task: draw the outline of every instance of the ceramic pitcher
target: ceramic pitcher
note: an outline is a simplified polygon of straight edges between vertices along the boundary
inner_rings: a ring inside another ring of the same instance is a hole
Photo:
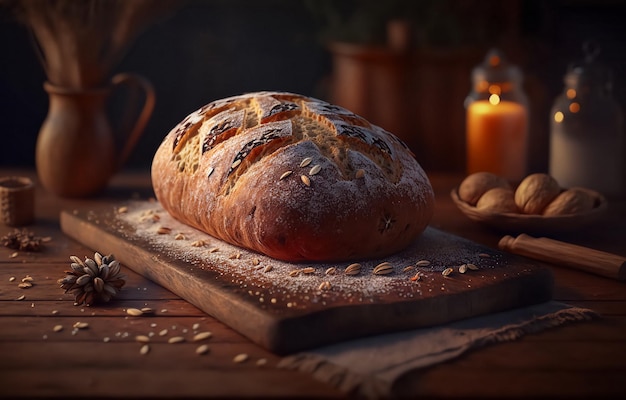
[[[62,197],[84,197],[96,194],[106,187],[110,178],[125,162],[141,136],[154,108],[155,98],[154,89],[148,80],[136,74],[122,73],[114,76],[107,87],[88,89],[78,89],[59,87],[48,82],[44,83],[44,88],[49,96],[49,109],[38,136],[36,147],[36,166],[39,180],[46,189]],[[117,135],[113,132],[107,111],[107,102],[112,92],[123,84],[138,88],[145,93],[142,108],[130,131]],[[117,143],[119,137],[124,137],[124,143]]]

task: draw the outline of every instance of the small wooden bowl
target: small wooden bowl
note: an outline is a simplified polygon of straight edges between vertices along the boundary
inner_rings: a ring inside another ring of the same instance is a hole
[[[511,233],[559,233],[570,232],[590,225],[597,221],[603,215],[607,208],[607,201],[600,193],[594,192],[595,201],[593,209],[588,212],[580,214],[553,216],[549,216],[514,213],[494,213],[477,209],[477,208],[461,200],[458,194],[458,187],[451,190],[451,196],[455,204],[466,216],[472,220],[504,232]]]

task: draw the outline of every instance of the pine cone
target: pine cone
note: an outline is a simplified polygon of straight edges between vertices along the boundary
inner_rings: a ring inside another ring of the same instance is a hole
[[[70,256],[71,262],[71,271],[64,271],[67,275],[63,278],[57,281],[66,292],[74,295],[77,305],[85,304],[91,305],[98,301],[107,302],[116,295],[125,283],[124,276],[120,274],[121,266],[119,262],[115,259],[113,255],[103,256],[96,251],[93,259],[85,257],[85,262],[81,261],[77,256]]]

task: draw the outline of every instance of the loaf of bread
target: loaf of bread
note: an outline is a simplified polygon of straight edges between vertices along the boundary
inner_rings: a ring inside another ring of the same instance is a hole
[[[152,167],[152,182],[156,197],[166,211],[178,220],[226,242],[282,260],[293,261],[343,261],[381,257],[402,250],[421,234],[430,221],[434,206],[433,190],[425,173],[405,144],[397,137],[347,110],[313,98],[282,92],[257,92],[215,101],[190,114],[167,135],[154,156]]]

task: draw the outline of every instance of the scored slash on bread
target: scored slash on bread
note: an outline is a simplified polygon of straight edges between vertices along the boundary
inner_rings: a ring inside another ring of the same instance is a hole
[[[407,146],[397,137],[346,109],[312,98],[285,92],[258,92],[215,101],[190,114],[168,134],[154,157],[152,171],[155,194],[165,209],[177,219],[225,241],[281,259],[321,261],[364,258],[393,253],[406,246],[422,232],[430,220],[434,199],[428,178]],[[306,158],[307,167],[301,165]]]

